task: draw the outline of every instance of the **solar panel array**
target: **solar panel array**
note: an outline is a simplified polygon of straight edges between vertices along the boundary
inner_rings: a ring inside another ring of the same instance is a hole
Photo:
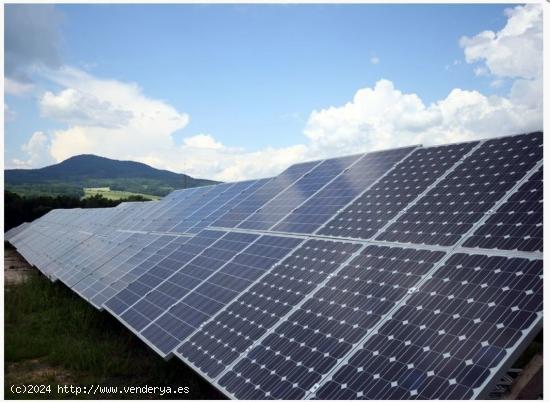
[[[416,146],[292,165],[277,177],[174,191],[160,201],[121,204],[115,208],[56,210],[4,233],[6,237],[28,261],[53,280],[62,282],[98,309],[105,309],[164,358],[178,357],[229,397],[243,399],[469,399],[483,396],[542,326],[542,132],[465,143],[428,147]]]

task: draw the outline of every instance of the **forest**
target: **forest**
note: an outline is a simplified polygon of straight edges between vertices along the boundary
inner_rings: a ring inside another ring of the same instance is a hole
[[[4,191],[4,230],[6,231],[25,222],[30,222],[44,215],[53,209],[64,208],[97,208],[114,207],[122,202],[135,201],[149,201],[140,196],[133,196],[123,199],[113,200],[105,198],[99,194],[90,197],[82,198],[75,196],[64,195],[50,196],[22,196],[9,191]]]

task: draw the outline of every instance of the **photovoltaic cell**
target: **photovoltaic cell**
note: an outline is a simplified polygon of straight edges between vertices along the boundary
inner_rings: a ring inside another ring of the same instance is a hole
[[[185,233],[189,228],[193,226],[201,219],[222,206],[225,202],[241,192],[249,186],[251,182],[241,182],[239,183],[225,183],[217,185],[217,192],[214,197],[210,196],[194,211],[185,216],[173,227],[168,230],[171,232],[176,232]]]
[[[202,187],[193,192],[190,196],[178,199],[168,208],[159,208],[156,214],[140,223],[133,226],[131,229],[163,232],[167,232],[183,219],[193,213],[204,205],[210,198],[218,196],[227,186],[227,184],[222,185],[215,185],[206,187]]]
[[[262,236],[242,251],[199,286],[174,305],[147,328],[143,332],[144,337],[153,339],[162,351],[169,351],[182,342],[202,324],[222,309],[290,251],[302,241],[298,239],[272,236]],[[188,351],[188,347],[183,347],[181,351]]]
[[[103,303],[116,294],[121,288],[117,290],[113,287],[114,283],[120,280],[123,276],[128,274],[132,270],[155,254],[169,243],[175,239],[171,236],[160,235],[153,236],[154,240],[124,261],[117,265],[111,265],[111,270],[105,273],[89,285],[89,289],[93,289],[95,294],[90,296],[90,302],[97,307],[101,307]],[[183,238],[185,242],[190,238]]]
[[[354,345],[358,343],[407,293],[446,253],[439,252],[380,246],[369,246],[364,249],[325,284],[257,346],[235,365],[220,381],[235,397],[241,399],[256,398],[293,399],[304,398],[312,387],[322,379]]]
[[[211,225],[229,210],[230,210],[235,206],[257,190],[267,183],[271,179],[261,179],[257,180],[253,180],[251,185],[246,188],[243,192],[234,197],[228,201],[219,208],[208,215],[202,218],[193,226],[186,231],[189,233],[197,233],[201,230]]]
[[[345,206],[382,176],[394,165],[412,151],[414,147],[371,153],[365,155],[356,163],[338,176],[330,183],[302,205],[298,207],[277,224],[270,229],[274,231],[301,233],[314,233],[322,224],[331,219],[337,211]]]
[[[280,263],[272,268],[251,287],[192,336],[178,351],[203,370],[207,370],[207,374],[213,377],[219,374],[276,324],[284,316],[288,313],[360,247],[354,244],[317,240],[308,240]]]
[[[88,301],[92,298],[102,289],[113,281],[112,276],[113,268],[117,268],[122,264],[145,248],[148,244],[152,243],[160,237],[156,235],[137,233],[133,233],[120,245],[115,249],[119,252],[108,261],[89,273],[73,285],[72,289]],[[120,272],[118,268],[116,272]]]
[[[543,170],[542,165],[535,174],[525,183],[493,214],[489,218],[476,232],[465,241],[464,246],[477,248],[528,251],[543,251]]]
[[[534,260],[478,255],[454,254],[407,301],[394,315],[353,354],[347,363],[342,365],[332,379],[324,384],[315,394],[320,399],[465,399],[477,397],[483,384],[492,375],[491,370],[498,366],[518,345],[523,332],[542,319],[542,260]]]
[[[369,239],[432,184],[475,146],[478,142],[467,143],[425,148],[419,148],[392,169],[380,180],[317,232],[318,234],[330,236]]]
[[[192,290],[203,283],[207,278],[234,256],[256,239],[259,235],[239,233],[227,233],[202,251],[159,283],[126,311],[120,315],[120,319],[137,331],[141,331]],[[153,335],[150,340],[146,333],[145,337],[162,351],[163,345],[158,337]]]
[[[359,159],[363,155],[356,155],[345,157],[326,160],[322,162],[284,191],[276,196],[270,201],[240,224],[239,228],[262,230],[267,230],[284,217],[296,207],[300,205],[339,174]]]
[[[100,267],[110,261],[129,246],[127,240],[133,235],[129,233],[119,232],[113,232],[109,237],[96,236],[83,244],[87,245],[86,250],[79,253],[72,265],[57,275],[58,279],[65,283],[69,287],[73,287],[84,278],[94,272]]]
[[[119,278],[113,282],[103,291],[98,295],[101,299],[101,305],[126,288],[149,270],[190,240],[191,237],[164,236],[168,240],[150,253],[145,249],[143,254],[138,255],[135,259],[130,259],[124,270]],[[122,306],[119,307],[121,312],[130,305]],[[97,297],[92,300],[98,305],[100,300],[96,301]],[[120,300],[112,302],[118,304]]]
[[[542,132],[525,135],[506,137],[486,141],[471,155],[464,160],[459,166],[429,192],[408,209],[403,215],[384,232],[375,239],[393,242],[450,246],[456,244],[467,231],[477,222],[530,170],[542,159]]]
[[[180,246],[169,255],[165,257],[156,264],[148,269],[139,277],[118,293],[103,305],[108,309],[118,318],[122,313],[140,299],[148,292],[166,279],[192,259],[194,258],[207,248],[219,238],[223,236],[226,232],[218,231],[204,230]]]
[[[277,195],[317,165],[320,161],[313,161],[294,165],[290,167],[278,176],[270,180],[257,190],[226,213],[213,223],[213,226],[232,228],[236,226]]]

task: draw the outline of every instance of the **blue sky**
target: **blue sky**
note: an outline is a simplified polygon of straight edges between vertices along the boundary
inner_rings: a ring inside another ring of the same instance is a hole
[[[397,146],[424,139],[415,127],[445,131],[436,143],[492,135],[484,125],[475,133],[476,121],[459,127],[457,121],[448,122],[449,107],[437,106],[439,102],[483,108],[496,96],[499,112],[510,116],[524,112],[503,105],[506,99],[517,105],[517,82],[537,87],[540,76],[519,65],[514,71],[503,71],[498,46],[508,46],[506,28],[510,18],[530,26],[510,34],[534,45],[535,59],[543,57],[531,25],[538,23],[536,12],[526,12],[522,6],[505,5],[75,5],[48,7],[29,6],[19,14],[16,6],[6,6],[6,50],[6,63],[15,60],[13,71],[7,71],[5,141],[6,166],[36,167],[58,161],[78,152],[103,153],[107,156],[139,160],[161,167],[229,180],[274,174],[294,161],[380,147]],[[150,132],[132,131],[132,125],[104,128],[99,120],[124,116],[146,115],[151,101],[162,103],[161,119],[175,113],[180,122],[165,128],[161,120],[151,126]],[[36,15],[38,38],[18,41],[26,32],[16,21],[22,15]],[[374,110],[381,116],[408,116],[416,122],[413,128],[396,121],[389,127],[369,111]],[[542,123],[542,113],[534,112],[528,122],[509,124],[508,131],[535,128]],[[145,99],[135,107],[115,91],[131,91],[134,86]],[[53,44],[50,55],[32,53],[41,40]],[[364,100],[353,100],[360,89],[373,89]],[[117,84],[108,95],[101,93],[108,81]],[[134,142],[142,145],[125,151],[123,141]],[[156,137],[163,146],[153,152],[149,149]],[[528,93],[531,110],[543,104],[531,105],[536,94]],[[492,39],[482,36],[484,30],[496,33]],[[389,98],[387,109],[376,109]],[[261,163],[272,157],[282,161]],[[176,161],[183,158],[189,159],[184,165]],[[153,133],[157,123],[161,134]],[[480,111],[473,119],[485,114]],[[66,102],[79,105],[72,108]]]

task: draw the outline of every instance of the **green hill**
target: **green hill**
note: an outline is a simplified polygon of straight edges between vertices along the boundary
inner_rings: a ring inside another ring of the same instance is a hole
[[[50,195],[61,195],[84,196],[84,188],[108,187],[114,191],[119,191],[163,196],[176,189],[208,185],[218,183],[211,180],[199,179],[183,174],[157,169],[142,163],[130,161],[120,161],[94,155],[77,155],[57,164],[38,169],[9,169],[4,171],[5,189],[25,196]]]

